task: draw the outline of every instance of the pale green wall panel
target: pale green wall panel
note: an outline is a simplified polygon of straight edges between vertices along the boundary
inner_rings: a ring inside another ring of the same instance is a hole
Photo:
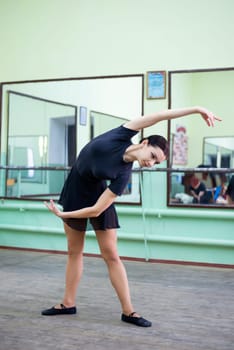
[[[4,81],[15,80],[69,76],[132,73],[154,69],[202,68],[232,65],[234,50],[232,37],[234,23],[233,19],[234,5],[233,0],[177,0],[149,0],[145,1],[121,0],[43,0],[39,2],[35,0],[0,0],[0,26],[1,52],[6,53],[1,56],[0,75]]]
[[[110,75],[119,74],[144,73],[150,70],[165,70],[226,67],[233,66],[234,48],[233,34],[234,30],[234,2],[230,0],[177,0],[149,0],[145,1],[121,0],[43,0],[39,2],[35,0],[0,0],[0,33],[1,47],[0,68],[0,81],[9,81],[58,78],[67,77]],[[156,110],[167,108],[167,98],[163,100],[145,100],[145,112],[150,113]],[[166,134],[166,123],[161,123],[155,127],[158,133]]]
[[[121,228],[118,233],[119,254],[126,257],[141,258],[146,260],[157,259],[234,265],[234,242],[233,231],[234,213],[229,211],[209,211],[183,210],[149,209],[145,209],[146,226],[143,224],[142,207],[119,206],[118,211],[120,216]],[[66,250],[66,241],[61,221],[48,212],[44,205],[31,202],[9,201],[2,201],[0,205],[0,246],[9,246],[23,248],[64,251]],[[94,254],[99,254],[99,248],[93,232],[88,232],[86,236],[85,253]]]

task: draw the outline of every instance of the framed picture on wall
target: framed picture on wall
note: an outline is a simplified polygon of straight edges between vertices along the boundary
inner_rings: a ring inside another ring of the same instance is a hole
[[[85,126],[87,123],[87,107],[81,106],[80,105],[79,112],[79,124]]]
[[[151,71],[147,72],[147,99],[162,99],[166,98],[166,71]]]

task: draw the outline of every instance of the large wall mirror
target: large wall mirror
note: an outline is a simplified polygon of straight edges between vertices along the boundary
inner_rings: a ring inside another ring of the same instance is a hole
[[[125,121],[143,114],[143,98],[144,74],[132,75],[62,79],[41,81],[9,82],[1,84],[1,171],[0,176],[1,180],[0,193],[1,198],[37,199],[48,198],[57,199],[68,172],[81,148],[92,138],[105,131],[120,125]],[[139,202],[139,191],[133,196],[132,186],[131,191],[123,196],[121,202]]]
[[[204,70],[184,71],[169,71],[169,108],[181,108],[187,106],[194,106],[198,105],[206,107],[222,118],[222,122],[217,124],[215,128],[208,128],[202,119],[197,115],[177,119],[168,122],[168,137],[170,141],[171,149],[170,158],[168,162],[169,167],[173,168],[177,171],[168,173],[168,196],[167,200],[169,206],[183,206],[217,208],[217,207],[226,208],[234,207],[227,200],[225,194],[225,190],[234,172],[234,106],[233,102],[234,90],[234,68],[229,68],[225,69]],[[197,200],[197,194],[199,191],[203,194]],[[197,171],[190,171],[196,167]]]

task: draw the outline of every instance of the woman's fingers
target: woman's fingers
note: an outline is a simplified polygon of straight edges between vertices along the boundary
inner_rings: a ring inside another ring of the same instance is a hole
[[[53,200],[49,200],[51,201],[49,203],[45,201],[44,203],[49,210],[55,213],[56,212],[58,211],[57,207],[55,205]]]
[[[216,116],[212,113],[210,112],[206,112],[208,113],[202,113],[202,116],[206,122],[208,126],[212,126],[212,128],[215,124],[215,121],[222,121],[222,119],[220,117]]]

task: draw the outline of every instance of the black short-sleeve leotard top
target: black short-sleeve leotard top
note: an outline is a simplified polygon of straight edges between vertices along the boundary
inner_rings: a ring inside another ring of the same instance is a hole
[[[60,196],[59,202],[63,207],[65,211],[76,210],[88,206],[93,205],[107,186],[105,180],[110,180],[109,188],[115,195],[121,195],[128,182],[130,176],[133,163],[128,163],[124,162],[123,157],[126,149],[131,145],[132,145],[131,138],[137,134],[137,131],[129,129],[123,126],[119,126],[92,139],[81,151],[66,180]]]

